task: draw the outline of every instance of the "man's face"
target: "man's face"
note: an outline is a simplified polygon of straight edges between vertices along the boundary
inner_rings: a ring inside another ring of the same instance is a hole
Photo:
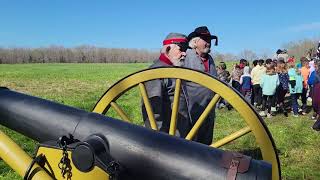
[[[210,51],[211,45],[211,41],[210,37],[200,37],[200,38],[196,43],[196,49],[199,49],[197,50],[204,54],[208,54]]]
[[[172,48],[169,51],[168,56],[171,61],[172,62],[174,66],[181,66],[183,65],[186,54],[186,49],[181,46],[180,46],[176,44],[174,44]]]

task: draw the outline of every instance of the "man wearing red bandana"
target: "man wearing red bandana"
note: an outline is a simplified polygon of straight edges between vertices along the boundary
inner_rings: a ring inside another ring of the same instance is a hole
[[[185,59],[184,67],[193,69],[204,72],[212,76],[217,76],[217,72],[215,66],[214,61],[212,57],[209,53],[211,48],[211,40],[215,39],[215,46],[218,42],[217,36],[211,35],[207,27],[206,26],[202,26],[197,28],[192,32],[188,36],[190,50],[189,48]],[[212,91],[204,87],[192,82],[187,82],[186,85],[188,106],[191,118],[192,125],[194,125],[215,94]],[[194,140],[204,144],[208,144],[208,145],[212,143],[215,114],[214,107],[209,114],[205,121],[200,128],[197,135]]]
[[[148,97],[153,111],[157,126],[159,131],[167,133],[169,132],[171,116],[172,109],[175,89],[175,79],[157,79],[144,83],[146,88]],[[160,56],[149,68],[162,67],[166,67],[179,66],[183,65],[186,54],[186,51],[188,47],[187,38],[185,35],[178,33],[170,33],[163,42],[163,45]],[[176,136],[182,137],[184,138],[190,130],[192,128],[187,107],[186,100],[186,93],[183,86],[180,93],[179,106],[178,112]],[[142,113],[144,122],[146,127],[150,128],[149,118],[146,111],[144,104],[142,104]]]

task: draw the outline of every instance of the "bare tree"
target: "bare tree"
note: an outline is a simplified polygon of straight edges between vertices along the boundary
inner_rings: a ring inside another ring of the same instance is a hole
[[[245,49],[246,50],[241,51],[239,55],[238,54],[239,59],[245,59],[251,61],[258,58],[256,54],[256,53],[251,50]]]
[[[317,44],[318,40],[316,39],[305,39],[296,42],[292,42],[288,43],[283,46],[284,48],[288,49],[288,54],[291,55],[295,56],[298,59],[302,57],[302,56],[309,57],[314,56],[312,55],[316,52]]]
[[[258,56],[259,58],[264,59],[272,58],[274,54],[274,52],[273,52],[269,49],[265,49],[261,50],[261,51]]]
[[[227,53],[225,54],[224,55],[224,61],[236,61],[237,60],[237,56],[231,53]]]

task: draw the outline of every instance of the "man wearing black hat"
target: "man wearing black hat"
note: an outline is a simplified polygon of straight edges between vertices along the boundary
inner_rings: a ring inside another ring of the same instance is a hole
[[[217,36],[211,35],[207,27],[206,26],[202,26],[197,28],[196,28],[194,32],[190,33],[188,36],[190,50],[187,51],[187,55],[185,61],[185,67],[187,67],[205,72],[206,72],[211,75],[215,76],[217,75],[212,56],[209,54],[211,50],[210,51],[211,45],[211,40],[215,38],[215,45],[219,44],[218,43],[218,39]]]
[[[212,39],[215,39],[215,45],[217,45],[217,37],[210,34],[209,29],[205,26],[195,28],[194,32],[190,33],[188,37],[190,50],[189,48],[185,59],[184,67],[185,67],[205,72],[213,76],[217,76],[214,61],[210,54],[211,42]],[[197,84],[191,82],[187,82],[186,84],[188,107],[190,112],[192,124],[196,122],[215,94],[210,90]],[[214,108],[200,128],[197,135],[194,140],[204,144],[208,144],[208,145],[212,143],[214,122],[215,115]]]
[[[169,133],[172,107],[174,97],[175,87],[175,79],[157,79],[144,83],[146,88],[149,100],[152,107],[158,130],[164,132]],[[157,67],[161,67],[180,66],[183,64],[187,49],[188,45],[187,37],[185,35],[178,33],[170,33],[163,42],[163,47],[161,51],[160,57],[149,68]],[[180,94],[179,107],[178,111],[177,128],[176,135],[184,138],[191,129],[191,124],[187,107],[184,88],[182,87]],[[144,121],[146,127],[151,128],[149,118],[144,104],[142,104],[142,113]]]

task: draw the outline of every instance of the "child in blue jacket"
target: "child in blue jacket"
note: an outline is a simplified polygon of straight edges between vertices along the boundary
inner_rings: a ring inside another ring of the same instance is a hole
[[[263,75],[260,82],[260,85],[262,89],[263,99],[262,110],[259,114],[262,116],[266,116],[269,118],[271,118],[272,117],[271,112],[271,107],[274,107],[275,105],[275,96],[276,90],[279,85],[280,84],[278,75],[275,71],[275,67],[272,63],[271,65],[267,67],[267,69],[266,74]],[[267,115],[265,112],[266,108],[267,110]]]
[[[299,105],[297,100],[298,100],[302,93],[303,87],[303,78],[299,69],[295,69],[294,63],[293,65],[290,65],[290,69],[288,70],[289,80],[290,81],[289,86],[290,93],[291,99],[292,108],[294,117],[298,117],[298,115]]]
[[[248,102],[251,102],[252,89],[252,85],[250,72],[250,68],[249,66],[245,66],[243,69],[243,74],[240,78],[241,92],[245,98]]]

